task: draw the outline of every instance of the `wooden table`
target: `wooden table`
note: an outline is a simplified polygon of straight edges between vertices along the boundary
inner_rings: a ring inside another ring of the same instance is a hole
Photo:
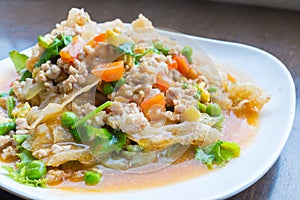
[[[38,36],[51,30],[55,23],[65,19],[67,11],[72,7],[82,7],[86,9],[94,20],[99,22],[113,19],[119,17],[125,22],[129,22],[136,18],[138,14],[142,13],[153,21],[154,25],[180,31],[189,34],[205,37],[238,42],[248,44],[263,49],[279,58],[287,66],[293,77],[296,85],[297,95],[299,95],[300,77],[300,12],[279,10],[272,9],[196,1],[163,1],[155,3],[149,3],[152,1],[118,1],[114,0],[106,1],[74,1],[74,2],[54,0],[34,1],[21,1],[1,0],[0,5],[0,50],[0,59],[7,57],[9,51],[14,49],[22,50],[31,46],[35,43]],[[300,161],[299,157],[300,147],[299,142],[300,118],[299,111],[296,115],[291,135],[280,157],[271,169],[256,183],[244,191],[231,198],[232,199],[300,199]],[[0,199],[17,199],[19,198],[0,189]],[[298,112],[300,103],[297,99]]]

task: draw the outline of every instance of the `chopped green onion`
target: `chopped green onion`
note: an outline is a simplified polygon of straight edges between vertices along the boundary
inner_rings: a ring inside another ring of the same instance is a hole
[[[6,108],[8,115],[9,118],[13,118],[12,114],[12,110],[13,110],[15,106],[15,102],[13,97],[12,96],[8,96],[6,100]]]
[[[79,126],[86,122],[89,119],[93,117],[99,113],[101,111],[110,106],[111,106],[112,102],[110,101],[108,101],[98,107],[94,110],[88,114],[84,117],[82,118],[76,123],[71,126],[72,129],[74,129]]]

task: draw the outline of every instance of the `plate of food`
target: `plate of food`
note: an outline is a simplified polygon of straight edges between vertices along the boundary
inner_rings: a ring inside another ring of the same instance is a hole
[[[277,58],[261,50],[246,45],[209,39],[154,28],[150,20],[141,15],[129,25],[118,19],[99,24],[91,20],[88,14],[82,9],[74,9],[69,10],[68,18],[59,24],[50,33],[39,36],[37,44],[33,47],[22,52],[11,51],[8,58],[1,61],[0,76],[1,83],[0,106],[0,187],[21,197],[36,199],[81,199],[94,198],[106,200],[111,199],[184,199],[216,199],[229,197],[248,187],[265,174],[278,158],[289,136],[295,114],[295,90],[293,80],[288,70]]]

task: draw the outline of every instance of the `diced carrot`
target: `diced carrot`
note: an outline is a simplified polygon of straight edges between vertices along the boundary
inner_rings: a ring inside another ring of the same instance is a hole
[[[108,63],[104,63],[97,65],[92,69],[92,73],[97,77],[100,79],[104,80],[106,82],[110,82],[118,80],[122,78],[124,74],[124,61],[115,61],[117,62]]]
[[[185,76],[189,79],[193,79],[193,80],[199,77],[200,74],[195,68],[191,67],[187,75]]]
[[[155,86],[156,86],[162,91],[166,91],[173,83],[173,82],[169,77],[162,73],[158,73],[156,77],[156,82]]]
[[[168,63],[168,68],[171,69],[177,69],[178,67],[177,61],[172,59],[171,63]]]
[[[81,38],[77,37],[74,37],[72,40],[72,42],[61,50],[59,53],[61,57],[61,59],[65,62],[74,62],[74,61],[77,57],[80,52],[83,48],[84,44],[84,42]]]
[[[94,41],[97,42],[104,42],[106,38],[106,34],[104,33],[102,33],[93,38]]]
[[[232,74],[227,73],[227,79],[232,82],[236,82],[236,78],[231,75]]]
[[[163,93],[158,93],[160,94],[154,95],[154,96],[147,99],[143,101],[140,105],[141,109],[144,114],[148,119],[150,118],[149,114],[149,110],[153,107],[155,106],[157,108],[161,109],[165,111],[165,107],[166,103],[165,98]]]
[[[93,48],[95,48],[98,42],[104,42],[106,38],[106,34],[104,33],[102,33],[96,36],[86,44],[89,45]]]
[[[174,61],[175,59],[178,65],[178,70],[181,74],[185,76],[189,73],[190,67],[188,63],[188,62],[185,57],[178,55],[174,55],[173,57]]]

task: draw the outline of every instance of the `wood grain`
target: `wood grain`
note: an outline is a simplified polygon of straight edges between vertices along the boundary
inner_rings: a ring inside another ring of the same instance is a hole
[[[91,15],[92,19],[99,21],[111,20],[117,17],[126,22],[133,20],[141,12],[152,20],[155,26],[172,29],[189,34],[205,37],[238,42],[248,44],[263,49],[277,57],[287,66],[293,77],[296,85],[297,97],[299,97],[300,75],[300,12],[253,7],[198,1],[158,1],[154,3],[140,0],[134,1],[125,0],[121,1],[112,0],[94,1],[90,0],[80,1],[69,1],[47,0],[41,1],[29,0],[25,1],[17,0],[13,1],[7,0],[0,0],[0,45],[0,59],[7,57],[9,51],[14,49],[22,50],[34,44],[38,35],[43,34],[54,28],[54,24],[65,18],[68,10],[72,7],[84,7]],[[300,199],[300,166],[299,151],[300,131],[299,100],[297,100],[297,110],[293,128],[289,139],[280,157],[270,170],[256,183],[230,199],[234,200],[241,199],[275,199]],[[0,189],[1,199],[19,199],[19,198]]]

